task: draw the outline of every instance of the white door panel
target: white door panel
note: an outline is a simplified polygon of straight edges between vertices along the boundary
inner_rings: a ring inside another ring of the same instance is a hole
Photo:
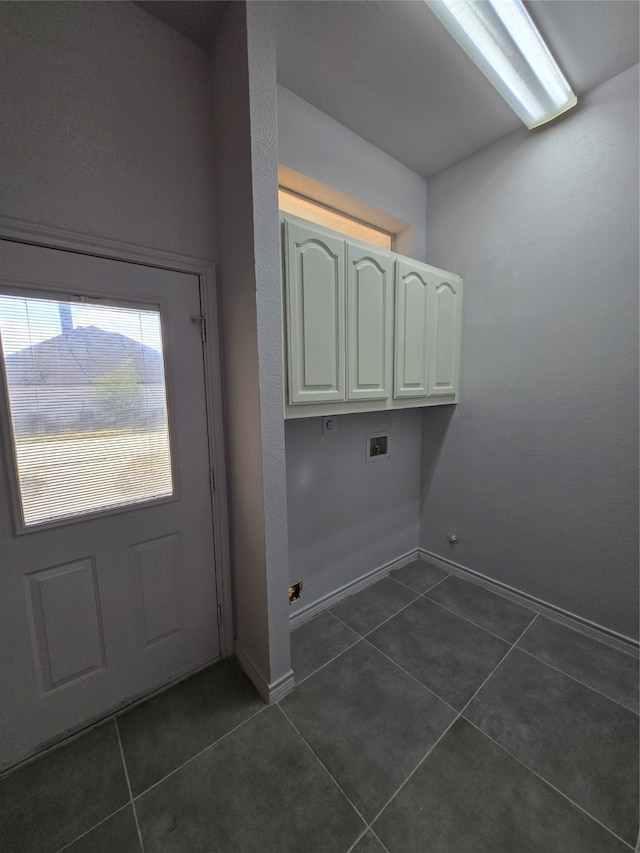
[[[153,305],[160,309],[175,492],[161,501],[132,504],[105,512],[22,529],[10,496],[16,492],[12,454],[5,452],[0,461],[0,691],[3,698],[0,740],[0,764],[11,764],[39,746],[219,656],[219,648],[203,358],[199,325],[191,320],[201,314],[198,276],[63,251],[1,240],[0,292],[41,292],[116,301],[120,304]],[[97,479],[111,476],[109,467],[120,465],[118,476],[132,482],[145,475],[152,453],[138,455],[136,465],[124,457],[106,466],[98,451],[92,474]],[[75,441],[73,430],[50,436],[41,426],[38,441]],[[88,436],[100,448],[110,430],[98,430]],[[150,440],[136,433],[136,442]],[[3,389],[0,406],[7,408]],[[45,462],[56,458],[52,450]]]

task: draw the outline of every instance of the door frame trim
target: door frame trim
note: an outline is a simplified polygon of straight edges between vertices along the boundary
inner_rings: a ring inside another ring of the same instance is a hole
[[[0,238],[28,244],[68,251],[196,275],[199,279],[202,309],[208,332],[204,347],[205,389],[210,470],[215,472],[215,487],[211,492],[213,536],[218,613],[211,616],[218,619],[220,653],[223,658],[234,655],[234,639],[231,582],[228,504],[222,377],[222,363],[220,315],[215,263],[210,260],[189,257],[156,249],[33,223],[0,215]]]

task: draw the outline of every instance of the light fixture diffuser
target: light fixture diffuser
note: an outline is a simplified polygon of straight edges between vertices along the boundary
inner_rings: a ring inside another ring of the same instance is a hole
[[[560,115],[577,103],[577,99],[531,19],[521,0],[426,0],[431,9],[448,31],[494,86],[530,130]]]

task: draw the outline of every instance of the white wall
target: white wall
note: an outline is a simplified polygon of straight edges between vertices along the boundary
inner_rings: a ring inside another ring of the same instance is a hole
[[[303,581],[303,591],[299,607],[306,606],[417,547],[420,479],[420,410],[399,411],[392,426],[389,413],[352,414],[337,417],[337,432],[322,434],[322,418],[308,418],[286,422],[288,523],[289,533],[289,567],[291,582]],[[389,435],[389,458],[368,462],[365,453],[367,435],[380,431]]]
[[[214,96],[215,154],[219,209],[219,273],[224,351],[227,442],[230,488],[231,555],[235,594],[236,648],[238,656],[266,700],[291,676],[288,623],[288,584],[285,454],[282,406],[281,305],[277,194],[277,140],[275,110],[275,55],[270,4],[231,3],[226,10],[211,52]]]
[[[450,420],[432,410],[423,413],[421,541],[422,547],[627,636],[638,634],[638,73],[637,66],[593,90],[562,121],[533,133],[517,132],[429,180],[429,220],[427,250],[430,261],[464,276],[461,402]],[[449,546],[445,535],[454,527],[460,544]]]
[[[389,413],[343,415],[337,419],[338,429],[335,435],[323,435],[321,418],[291,420],[286,423],[286,449],[290,580],[304,582],[299,608],[308,605],[418,546],[420,415],[415,411],[404,411],[391,428]],[[278,85],[278,162],[413,225],[413,256],[424,261],[426,226],[426,180],[287,90]],[[367,463],[365,456],[366,435],[381,429],[389,429],[392,451],[389,460]]]
[[[2,42],[0,78],[3,129],[0,135],[0,200],[2,214],[36,223],[208,259],[215,258],[215,213],[209,71],[206,53],[132,4],[103,2],[81,3],[0,3]]]
[[[427,184],[426,180],[279,84],[277,92],[278,124],[278,155],[280,163],[413,225],[413,245],[410,256],[425,261],[426,218],[427,214]]]

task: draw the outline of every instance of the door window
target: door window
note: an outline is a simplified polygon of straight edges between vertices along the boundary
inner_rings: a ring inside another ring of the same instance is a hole
[[[160,307],[26,294],[6,290],[0,293],[0,336],[3,373],[10,420],[11,447],[15,461],[17,501],[23,529],[150,501],[165,500],[174,493]]]

